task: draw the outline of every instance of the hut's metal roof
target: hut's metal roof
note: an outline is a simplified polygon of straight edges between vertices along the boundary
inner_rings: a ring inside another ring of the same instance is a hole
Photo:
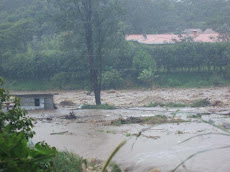
[[[48,96],[52,96],[60,94],[58,93],[14,93],[12,94],[11,95],[11,96],[26,97],[34,97],[39,96],[40,97],[45,96],[43,97]]]

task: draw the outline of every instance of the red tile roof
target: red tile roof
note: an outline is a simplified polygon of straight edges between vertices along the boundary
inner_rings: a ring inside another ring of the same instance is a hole
[[[129,41],[136,41],[140,43],[147,44],[164,44],[171,43],[169,44],[175,43],[175,40],[181,42],[183,39],[190,38],[188,37],[193,38],[193,41],[198,42],[218,42],[218,33],[214,32],[215,33],[196,33],[196,35],[193,34],[195,33],[185,34],[180,35],[182,36],[181,39],[178,35],[172,34],[156,34],[138,35],[126,35],[126,40]]]

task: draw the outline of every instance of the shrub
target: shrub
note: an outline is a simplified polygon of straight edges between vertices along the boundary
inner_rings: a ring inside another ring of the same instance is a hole
[[[138,79],[147,84],[150,85],[153,83],[154,77],[154,71],[150,68],[148,69],[144,69],[140,74],[138,77]]]
[[[48,160],[56,154],[56,149],[51,147],[45,143],[44,142],[35,144],[34,148],[30,148],[26,145],[28,145],[28,140],[24,134],[23,132],[17,133],[9,131],[9,127],[1,133],[0,134],[0,171],[7,172],[7,171],[18,172],[28,172],[35,171],[33,172],[42,171],[46,171],[52,168],[52,162],[48,162],[50,161]]]
[[[119,72],[113,69],[111,69],[103,73],[102,78],[102,87],[105,89],[111,89],[111,88],[115,89],[119,86],[121,81],[122,81],[121,76]]]

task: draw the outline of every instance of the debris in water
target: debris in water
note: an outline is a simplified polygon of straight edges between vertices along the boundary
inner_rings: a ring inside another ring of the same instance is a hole
[[[81,104],[77,109],[83,109],[81,108],[85,105],[83,104]]]
[[[77,105],[70,100],[65,100],[61,102],[60,103],[59,105],[63,107],[68,106],[73,106]]]
[[[128,124],[137,123],[141,123],[143,120],[139,117],[130,117],[126,119],[119,119],[121,120],[121,124]]]
[[[62,131],[64,132],[51,133],[49,134],[52,135],[62,135],[68,132],[69,131]]]
[[[68,116],[67,114],[65,117],[65,119],[77,119],[77,117],[73,111],[71,111]]]
[[[160,136],[149,136],[141,134],[141,136],[148,138],[155,139],[155,140],[160,138]]]
[[[51,121],[52,119],[52,117],[47,117],[46,120]]]

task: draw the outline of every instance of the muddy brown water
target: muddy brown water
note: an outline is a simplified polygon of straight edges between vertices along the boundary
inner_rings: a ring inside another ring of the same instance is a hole
[[[36,134],[33,141],[35,142],[44,140],[51,145],[55,146],[60,150],[67,150],[75,153],[87,158],[96,158],[105,161],[113,150],[122,140],[126,139],[127,143],[117,154],[112,160],[116,162],[121,166],[123,170],[138,172],[147,172],[154,169],[159,169],[164,172],[170,171],[176,167],[181,162],[193,154],[205,150],[212,150],[212,151],[197,155],[189,160],[181,167],[176,171],[203,172],[223,172],[230,171],[230,149],[214,149],[230,145],[230,137],[221,135],[206,135],[196,138],[184,143],[180,143],[184,140],[196,135],[210,133],[223,133],[223,131],[209,124],[204,123],[195,118],[186,118],[190,115],[202,114],[202,118],[217,125],[222,125],[225,123],[230,123],[230,90],[229,86],[224,88],[198,89],[157,89],[153,91],[149,90],[136,90],[106,91],[102,93],[103,103],[109,103],[120,107],[120,109],[112,110],[76,110],[77,107],[84,103],[89,104],[94,104],[94,99],[93,95],[87,95],[85,91],[76,91],[62,92],[54,98],[57,105],[66,100],[72,101],[77,106],[65,107],[58,106],[58,109],[53,111],[30,111],[28,115],[36,119],[34,130]],[[149,116],[160,115],[172,116],[177,111],[176,117],[191,121],[186,123],[174,124],[147,125],[137,124],[132,124],[117,126],[109,125],[112,120],[120,118]],[[219,101],[222,103],[215,107],[193,108],[162,108],[158,107],[152,108],[140,108],[140,106],[146,105],[152,102],[179,102],[190,103],[195,100],[207,98],[212,102]],[[78,118],[72,120],[64,119],[64,116],[69,114],[72,110]],[[134,136],[142,130],[142,135],[138,138]],[[65,132],[61,136],[53,133]],[[48,117],[53,120],[47,120]]]
[[[63,119],[63,115],[68,114],[71,110],[64,109],[53,111],[38,111],[35,113],[31,111],[29,115],[37,119],[35,126],[36,135],[33,141],[38,141],[45,140],[45,141],[61,150],[68,150],[84,157],[95,158],[105,161],[117,145],[124,139],[128,140],[126,145],[120,150],[113,160],[119,164],[124,170],[137,172],[148,171],[157,168],[163,171],[170,171],[185,159],[191,155],[197,152],[208,149],[213,149],[229,145],[230,137],[215,135],[210,135],[199,137],[185,143],[181,144],[182,141],[188,138],[199,134],[212,133],[221,133],[222,131],[208,124],[203,123],[196,119],[193,119],[189,122],[177,124],[146,125],[134,124],[115,126],[108,125],[111,120],[122,117],[124,118],[132,116],[153,116],[161,113],[171,117],[173,111],[178,111],[178,107],[169,109],[163,108],[133,108],[131,109],[103,110],[75,110],[74,112],[78,118],[74,120]],[[182,167],[176,171],[189,171],[194,172],[213,171],[218,171],[222,172],[229,171],[230,167],[230,149],[224,149],[222,150],[216,150],[198,155],[185,163],[184,168]],[[211,119],[219,126],[224,122],[230,122],[230,118],[220,114],[229,112],[226,108],[219,109],[219,114],[212,112],[217,109],[207,108],[181,108],[176,116],[186,120],[188,115],[198,113],[211,114],[201,116],[207,121]],[[147,128],[147,130],[142,132],[141,137],[132,136]],[[64,132],[69,131],[62,135],[50,135],[53,133]],[[52,116],[52,121],[45,119]],[[156,136],[160,138],[153,139]]]
[[[215,88],[189,89],[162,89],[158,88],[151,90],[112,90],[102,91],[101,95],[102,99],[102,103],[106,103],[120,107],[136,107],[140,106],[147,105],[152,102],[178,102],[191,103],[196,100],[208,98],[212,103],[219,101],[219,106],[230,106],[230,87],[217,87]],[[82,104],[94,104],[94,94],[87,95],[87,91],[46,91],[49,93],[60,93],[54,96],[55,103],[58,105],[63,101],[71,101],[78,106]],[[32,93],[30,92],[19,92],[22,93]],[[20,93],[18,92],[11,92],[14,93]]]

